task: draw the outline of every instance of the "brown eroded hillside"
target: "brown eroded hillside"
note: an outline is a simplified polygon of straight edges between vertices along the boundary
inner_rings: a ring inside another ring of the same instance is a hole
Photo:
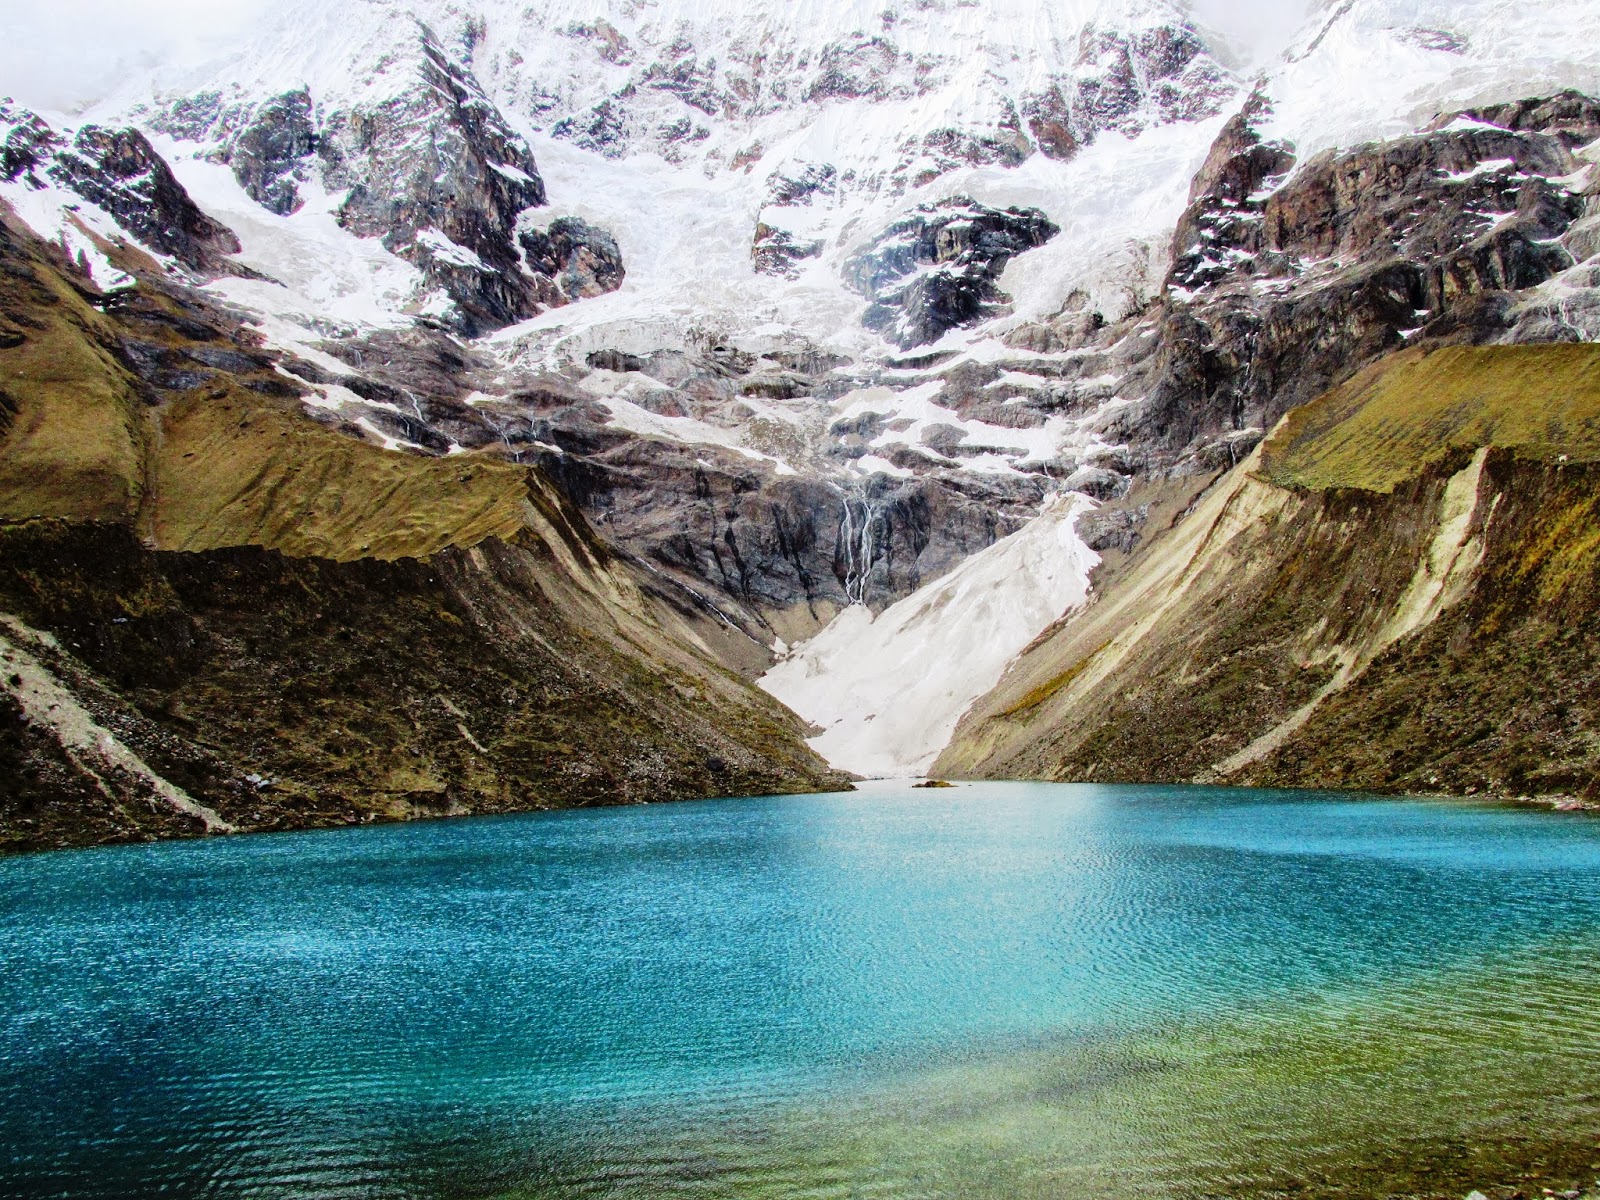
[[[1600,796],[1600,647],[1590,619],[1600,598],[1600,346],[1561,345],[1402,351],[1287,416],[1270,438],[1165,532],[1138,549],[1090,605],[1041,637],[966,718],[935,770],[950,775],[1113,781],[1196,781],[1593,799]]]
[[[52,249],[11,225],[0,232],[0,682],[0,849],[452,814],[846,787],[805,745],[799,720],[720,664],[742,653],[716,613],[608,550],[545,475],[486,452],[432,458],[390,451],[309,418],[298,382],[224,311],[146,271],[132,292],[104,297],[77,277]]]

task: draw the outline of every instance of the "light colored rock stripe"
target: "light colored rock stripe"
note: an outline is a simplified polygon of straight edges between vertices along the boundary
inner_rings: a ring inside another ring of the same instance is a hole
[[[1484,552],[1482,539],[1468,536],[1479,501],[1479,488],[1489,449],[1481,448],[1467,467],[1450,479],[1440,505],[1438,529],[1407,590],[1376,637],[1365,647],[1336,649],[1340,667],[1331,681],[1313,698],[1284,721],[1212,768],[1212,778],[1225,779],[1279,749],[1306,724],[1324,700],[1349,686],[1390,645],[1433,622],[1443,611],[1463,598],[1474,571],[1481,564]]]
[[[160,776],[110,731],[101,726],[28,647],[58,651],[62,648],[52,635],[31,628],[13,616],[0,613],[0,662],[4,663],[3,686],[16,698],[29,724],[51,733],[74,764],[112,801],[119,799],[113,781],[120,777],[137,781],[174,809],[203,822],[208,833],[230,833],[238,831],[213,810],[197,802],[183,790]]]

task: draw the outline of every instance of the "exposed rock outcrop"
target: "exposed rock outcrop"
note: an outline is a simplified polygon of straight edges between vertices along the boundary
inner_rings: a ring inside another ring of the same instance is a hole
[[[515,235],[521,214],[546,202],[546,191],[529,150],[511,130],[467,70],[447,56],[429,29],[421,28],[419,86],[373,108],[330,114],[321,135],[321,153],[329,185],[351,189],[339,212],[342,225],[359,235],[382,238],[388,247],[414,263],[457,307],[457,321],[467,333],[481,332],[520,320],[563,298],[549,278],[524,270]]]
[[[1068,159],[1107,130],[1134,136],[1154,124],[1200,119],[1215,114],[1235,91],[1235,85],[1219,67],[1193,30],[1171,24],[1131,32],[1090,27],[1081,34],[1076,72],[1026,95],[1021,104],[1027,128],[1039,150],[1051,158]]]
[[[462,444],[502,444],[520,459],[539,463],[582,508],[600,533],[701,595],[761,645],[808,637],[847,603],[890,604],[1018,527],[1037,510],[1046,482],[1017,474],[975,478],[961,472],[958,459],[906,451],[922,471],[863,475],[840,470],[868,451],[867,438],[843,430],[832,455],[825,426],[808,430],[772,413],[768,397],[805,398],[824,385],[837,362],[826,357],[758,358],[713,348],[693,356],[661,351],[645,358],[605,350],[589,356],[596,373],[579,386],[555,378],[454,413],[447,428]],[[712,418],[739,428],[745,450],[670,438],[671,422]],[[668,421],[657,436],[612,421],[617,409],[660,415]],[[428,406],[430,417],[448,408]]]
[[[550,279],[565,301],[572,302],[608,293],[620,287],[625,277],[625,269],[619,248],[610,234],[577,218],[557,218],[545,230],[525,229],[517,237],[528,267],[537,274]]]
[[[787,170],[775,172],[767,182],[768,200],[758,220],[753,241],[752,256],[756,269],[765,274],[788,277],[798,276],[801,260],[819,257],[823,249],[823,240],[789,228],[797,215],[803,223],[810,215],[806,210],[832,202],[837,198],[839,186],[838,172],[831,164],[795,163]]]
[[[309,92],[302,89],[273,98],[255,110],[248,124],[230,139],[223,153],[237,180],[249,195],[269,211],[287,216],[302,207],[298,184],[307,178],[310,161],[319,149],[314,110]]]
[[[952,329],[1000,314],[1009,299],[996,282],[1014,256],[1044,244],[1059,231],[1040,210],[1019,208],[997,209],[960,197],[922,205],[888,227],[844,266],[846,281],[871,302],[862,322],[904,350],[934,342]]]
[[[19,181],[36,190],[51,186],[67,189],[100,208],[133,237],[158,254],[169,256],[192,271],[213,274],[231,269],[226,256],[239,252],[240,244],[234,233],[201,211],[142,132],[132,129],[111,130],[92,125],[83,127],[69,140],[34,113],[0,104],[0,130],[4,130],[4,143],[0,150],[0,180]]]
[[[1169,306],[1161,333],[1165,355],[1152,388],[1152,408],[1174,418],[1163,433],[1174,449],[1206,433],[1271,425],[1284,411],[1411,339],[1427,342],[1492,340],[1510,326],[1511,293],[1527,292],[1575,264],[1560,240],[1585,213],[1588,201],[1569,185],[1579,167],[1570,145],[1600,137],[1591,102],[1571,96],[1442,117],[1416,136],[1322,155],[1285,177],[1293,163],[1291,147],[1260,144],[1249,124],[1263,104],[1256,98],[1226,130],[1196,183],[1197,197],[1176,234]],[[1515,128],[1492,123],[1502,113]]]

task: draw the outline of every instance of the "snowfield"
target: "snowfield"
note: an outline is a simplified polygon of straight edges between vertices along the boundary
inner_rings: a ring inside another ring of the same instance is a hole
[[[759,685],[825,731],[810,742],[833,766],[869,777],[917,777],[927,771],[972,703],[995,687],[1010,662],[1048,626],[1088,599],[1090,575],[1101,559],[1076,533],[1077,519],[1093,505],[1086,498],[1071,494],[1053,497],[1036,520],[875,617],[864,605],[848,607],[821,633],[763,676]]]

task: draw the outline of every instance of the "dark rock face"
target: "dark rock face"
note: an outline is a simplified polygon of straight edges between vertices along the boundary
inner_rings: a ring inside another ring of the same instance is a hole
[[[5,127],[5,139],[0,144],[0,172],[10,182],[30,175],[36,183],[42,182],[42,175],[58,151],[65,145],[65,141],[37,114],[5,104],[0,104],[0,127]]]
[[[767,180],[768,204],[779,207],[810,206],[815,200],[834,197],[838,190],[838,171],[833,165],[824,163],[801,163],[790,170],[776,173]]]
[[[258,108],[251,121],[233,140],[226,150],[227,159],[237,180],[250,196],[269,210],[280,215],[289,215],[302,207],[296,178],[306,169],[306,162],[318,149],[312,102],[308,92],[302,90],[279,96]]]
[[[1441,116],[1416,135],[1324,154],[1296,168],[1294,147],[1263,141],[1255,130],[1268,105],[1258,94],[1223,130],[1192,189],[1192,202],[1177,228],[1163,305],[1136,320],[1144,336],[1129,340],[1127,328],[1101,336],[1117,343],[1126,388],[1147,398],[1111,431],[1141,449],[1146,470],[1225,468],[1286,411],[1327,389],[1382,355],[1405,345],[1574,338],[1543,308],[1527,309],[1527,294],[1599,248],[1585,242],[1597,198],[1573,193],[1569,180],[1579,166],[1570,149],[1600,137],[1600,106],[1584,96],[1570,93]],[[1600,301],[1586,306],[1580,294],[1572,307],[1600,314]]]
[[[128,233],[154,251],[171,257],[192,271],[211,274],[231,269],[225,258],[241,249],[234,233],[202,212],[143,134],[134,129],[110,130],[95,126],[82,127],[70,143],[34,113],[0,107],[0,123],[11,125],[0,154],[0,168],[7,180],[24,180],[39,188],[48,181],[71,190],[105,211]]]
[[[789,230],[762,221],[757,223],[752,245],[752,263],[759,273],[778,277],[795,278],[800,274],[803,261],[820,257],[824,247],[822,241],[815,239],[799,239]]]
[[[825,202],[837,196],[839,185],[837,169],[832,164],[803,162],[793,164],[789,169],[774,173],[767,182],[768,199],[756,228],[752,246],[752,259],[756,270],[764,274],[792,278],[798,276],[802,261],[821,255],[823,241],[798,236],[785,227],[784,210],[809,208],[815,203]]]
[[[241,249],[236,235],[200,210],[142,133],[132,129],[112,131],[89,125],[77,133],[70,151],[58,157],[53,176],[107,211],[125,228],[148,246],[170,255],[194,270],[217,269],[224,257]]]
[[[617,65],[629,65],[633,60],[633,49],[626,37],[609,22],[602,18],[589,23],[574,24],[561,31],[564,36],[594,41],[598,54],[604,61]]]
[[[1577,91],[1567,90],[1550,97],[1532,98],[1467,110],[1457,115],[1436,120],[1428,129],[1443,128],[1462,118],[1514,131],[1550,133],[1569,149],[1581,148],[1600,136],[1600,102]]]
[[[562,296],[569,302],[604,294],[620,287],[626,275],[620,250],[609,233],[576,218],[558,218],[543,232],[526,230],[519,235],[519,242],[525,253],[528,266],[535,272],[552,280]]]
[[[848,41],[827,46],[820,54],[815,76],[805,94],[808,101],[861,98],[888,99],[895,65],[900,55],[894,44],[885,38],[859,36]]]
[[[1577,167],[1557,138],[1487,129],[1441,131],[1313,161],[1266,204],[1264,228],[1267,250],[1301,258],[1371,259],[1390,252],[1425,269],[1429,310],[1440,308],[1457,295],[1490,289],[1515,291],[1531,287],[1572,264],[1570,255],[1542,244],[1560,235],[1582,212],[1582,202],[1554,180]]]
[[[1001,313],[1008,299],[995,283],[1013,256],[1044,244],[1059,231],[1039,210],[1015,208],[999,210],[959,197],[923,205],[892,225],[845,265],[845,278],[852,287],[871,301],[862,322],[904,350],[933,342],[951,330]]]
[[[321,151],[329,183],[351,188],[340,214],[341,224],[360,236],[381,237],[386,246],[421,268],[428,283],[442,289],[456,304],[462,330],[475,334],[513,323],[559,301],[560,293],[550,280],[523,271],[515,235],[520,213],[545,203],[545,188],[527,147],[513,134],[467,70],[447,57],[429,30],[421,30],[421,87],[372,110],[333,114],[324,130]]]
[[[426,283],[443,291],[454,304],[450,323],[469,336],[498,329],[548,308],[616,289],[624,277],[620,252],[609,234],[576,220],[556,221],[546,233],[518,232],[522,214],[547,202],[545,186],[527,144],[513,132],[466,66],[447,55],[427,27],[419,27],[422,87],[370,110],[331,114],[319,136],[318,149],[327,183],[352,190],[340,213],[341,222],[358,235],[381,237],[387,246],[422,269]]]
[[[1051,158],[1068,159],[1104,131],[1115,130],[1133,136],[1154,123],[1201,119],[1215,114],[1235,90],[1230,80],[1207,54],[1199,37],[1189,28],[1165,26],[1132,34],[1090,28],[1081,37],[1077,74],[1024,96],[1021,115],[1039,150]]]
[[[897,480],[881,474],[851,483],[784,476],[745,467],[737,458],[691,447],[599,434],[585,438],[555,414],[544,432],[564,444],[565,455],[539,461],[582,504],[600,532],[698,590],[720,598],[726,612],[767,643],[774,629],[787,638],[810,631],[852,601],[881,607],[917,589],[1022,525],[1043,496],[1040,483],[1021,481],[1009,505],[959,476]]]
[[[645,67],[641,77],[641,86],[674,95],[691,107],[710,115],[721,111],[721,98],[717,86],[717,66],[715,58],[701,59],[695,52],[693,44],[686,39],[679,38],[669,45],[661,58]]]
[[[448,304],[427,306],[460,333],[476,337],[547,309],[615,289],[625,277],[620,252],[609,234],[576,220],[556,221],[545,233],[523,229],[522,215],[547,203],[546,189],[531,152],[483,90],[465,62],[448,51],[427,27],[417,24],[417,83],[387,100],[368,106],[323,113],[308,91],[290,92],[258,104],[229,105],[216,93],[183,98],[152,118],[152,124],[180,138],[217,143],[213,156],[231,166],[242,187],[264,207],[283,215],[301,207],[300,183],[317,174],[330,191],[348,193],[338,213],[341,224],[358,236],[381,238],[386,247],[422,270],[425,288],[441,293]]]
[[[1231,270],[1230,252],[1252,246],[1259,249],[1265,202],[1257,194],[1282,181],[1297,162],[1292,147],[1279,143],[1263,143],[1253,125],[1269,110],[1265,99],[1259,92],[1248,100],[1244,109],[1226,124],[1192,183],[1189,207],[1180,219],[1173,238],[1174,260],[1168,283],[1189,289],[1219,280]]]
[[[627,130],[619,106],[608,100],[584,112],[567,117],[555,123],[551,129],[551,136],[571,141],[579,147],[599,153],[609,158],[621,158],[627,151]]]

